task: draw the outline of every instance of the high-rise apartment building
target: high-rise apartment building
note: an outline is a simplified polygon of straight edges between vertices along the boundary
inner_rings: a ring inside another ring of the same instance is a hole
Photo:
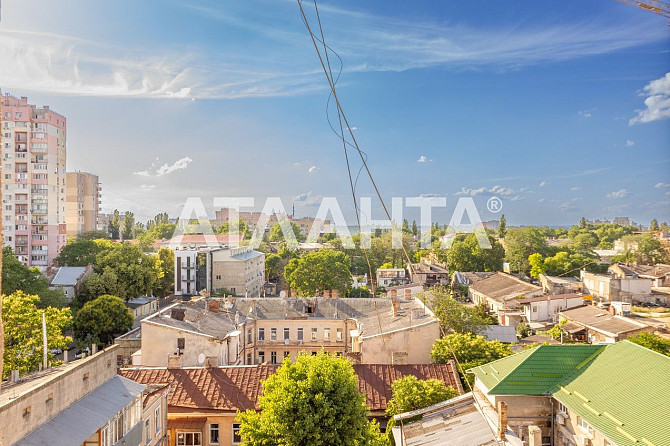
[[[20,261],[27,265],[44,269],[51,264],[66,240],[65,202],[66,194],[66,118],[45,106],[40,108],[30,104],[26,97],[17,98],[7,94],[1,96],[0,119],[0,139],[2,159],[2,220],[4,244],[11,247]]]
[[[84,232],[102,229],[99,219],[100,199],[100,187],[97,175],[84,172],[68,172],[66,175],[66,232],[68,237],[74,237],[78,234]]]

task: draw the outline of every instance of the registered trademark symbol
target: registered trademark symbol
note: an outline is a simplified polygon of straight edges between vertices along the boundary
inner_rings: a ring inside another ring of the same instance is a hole
[[[487,200],[487,208],[490,212],[495,213],[497,213],[501,211],[503,206],[502,201],[501,199],[495,196],[491,197]]]

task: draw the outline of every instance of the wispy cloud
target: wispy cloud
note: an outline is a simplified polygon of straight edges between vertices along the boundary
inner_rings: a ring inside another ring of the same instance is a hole
[[[428,159],[426,156],[422,155],[420,155],[416,162],[419,163],[425,163],[434,161],[432,159]]]
[[[146,177],[158,177],[162,176],[167,175],[177,170],[181,170],[186,169],[193,160],[188,157],[184,157],[171,164],[165,163],[156,169],[155,167],[155,163],[148,169],[141,171],[136,171],[132,173],[135,175]]]
[[[625,189],[619,189],[621,190],[611,192],[606,195],[607,198],[613,199],[617,199],[624,198],[628,195],[629,195],[629,191]]]
[[[670,188],[670,183],[667,183],[659,182],[653,187],[661,189],[664,188]]]
[[[548,185],[550,183],[547,181],[542,181],[539,185],[539,187],[544,187]]]
[[[646,108],[642,110],[636,110],[637,115],[628,121],[630,126],[639,123],[646,123],[670,118],[670,71],[662,77],[651,81],[643,89],[642,96],[647,96],[644,102]]]
[[[628,139],[625,144],[627,147],[631,147],[635,145],[635,142],[633,140],[629,139]]]
[[[577,204],[581,199],[582,198],[574,198],[570,200],[561,204],[558,208],[559,210],[563,212],[567,212],[574,211],[578,209]]]
[[[576,187],[572,187],[570,190],[574,192],[582,190],[581,189],[581,187],[580,187],[574,186]]]
[[[293,200],[293,201],[298,202],[302,202],[306,201],[311,194],[313,192],[309,191],[311,192],[301,194],[294,197]]]
[[[507,197],[510,197],[523,190],[516,191],[512,188],[496,185],[490,188],[482,187],[475,189],[468,188],[462,187],[460,191],[455,193],[454,195],[461,196],[495,195]],[[517,198],[517,200],[512,201],[517,201],[521,198]]]
[[[319,169],[319,167],[315,165],[314,165],[312,166],[308,169],[309,174],[310,173],[314,173],[318,171]]]
[[[592,110],[580,110],[579,112],[578,110],[578,115],[584,118],[588,118],[587,119],[592,117]]]

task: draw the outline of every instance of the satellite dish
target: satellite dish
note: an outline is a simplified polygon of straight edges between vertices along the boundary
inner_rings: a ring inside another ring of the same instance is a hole
[[[203,364],[205,360],[205,356],[204,353],[200,353],[198,357],[198,362],[199,364]]]

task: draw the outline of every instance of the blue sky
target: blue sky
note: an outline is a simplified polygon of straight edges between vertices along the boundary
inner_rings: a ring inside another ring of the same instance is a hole
[[[318,2],[327,41],[344,62],[337,92],[384,197],[439,195],[447,198],[447,208],[435,214],[445,224],[460,196],[473,196],[484,220],[498,217],[486,211],[486,200],[493,195],[500,197],[509,223],[565,225],[577,222],[581,216],[603,218],[626,215],[646,225],[653,217],[670,222],[670,28],[665,18],[609,0],[536,2],[334,1]],[[3,0],[0,27],[0,89],[46,105],[68,116],[68,169],[95,172],[103,184],[103,208],[129,209],[143,219],[163,210],[176,216],[188,196],[200,196],[209,210],[214,196],[255,196],[259,209],[267,196],[281,196],[287,208],[295,201],[297,215],[314,215],[321,196],[337,196],[346,216],[353,216],[342,146],[329,127],[325,114],[328,86],[294,0],[91,1]],[[371,196],[370,184],[361,177],[356,192]],[[313,21],[313,3],[304,4]],[[418,218],[418,213],[406,209],[407,218]]]

